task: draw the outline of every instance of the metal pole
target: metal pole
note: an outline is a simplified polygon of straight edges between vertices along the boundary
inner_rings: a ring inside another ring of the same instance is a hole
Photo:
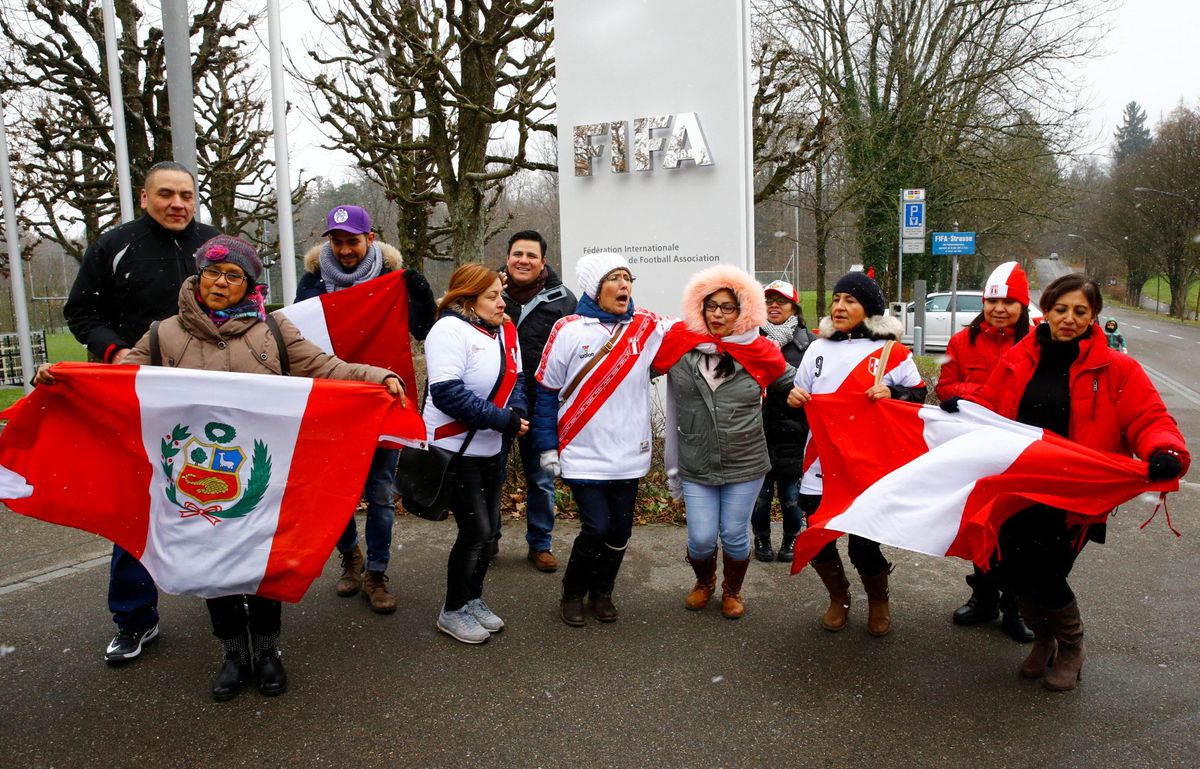
[[[948,340],[953,337],[957,330],[956,323],[957,295],[958,255],[953,253],[952,258],[951,291],[951,307],[950,324],[948,332]]]
[[[13,189],[6,129],[3,118],[4,104],[0,99],[0,191],[4,212],[4,221],[10,272],[10,280],[18,338],[24,391],[27,395],[33,388],[29,382],[34,372],[30,327],[26,293],[23,278],[23,265],[20,250]]]
[[[903,196],[903,189],[901,189],[898,195],[898,210],[899,214],[898,221],[899,225],[898,230],[898,301],[902,306],[904,302],[903,291],[903,235],[904,219]]]
[[[132,221],[135,217],[133,204],[121,79],[120,65],[117,46],[114,0],[103,0],[103,17],[106,57],[108,72],[110,100],[112,114],[115,154],[115,162],[118,180],[119,196],[122,222]]]
[[[173,159],[189,169],[198,178],[190,41],[190,28],[186,0],[162,0],[163,34],[172,140]]]
[[[293,225],[286,120],[286,99],[284,91],[279,0],[268,0],[268,23],[270,59],[276,177],[277,219],[284,304],[292,304],[297,287]]]
[[[799,290],[799,276],[801,221],[800,213],[802,200],[799,174],[797,174],[796,179],[795,232],[795,238],[794,259],[791,282],[798,292]]]

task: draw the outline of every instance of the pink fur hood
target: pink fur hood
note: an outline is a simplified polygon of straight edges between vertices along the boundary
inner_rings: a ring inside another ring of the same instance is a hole
[[[695,273],[684,288],[682,304],[683,319],[688,330],[700,333],[707,333],[702,307],[704,299],[720,289],[729,289],[736,295],[741,312],[733,328],[732,334],[741,334],[764,325],[767,320],[763,286],[748,273],[732,265],[719,264]]]

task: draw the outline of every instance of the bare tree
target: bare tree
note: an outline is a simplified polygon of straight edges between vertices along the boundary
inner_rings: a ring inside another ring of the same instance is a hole
[[[448,0],[348,0],[332,3],[309,0],[315,14],[335,31],[336,44],[309,52],[321,72],[306,79],[312,88],[314,116],[333,131],[332,147],[345,150],[397,201],[406,224],[400,228],[413,236],[401,244],[412,266],[419,268],[424,258],[447,258],[458,264],[481,258],[491,212],[501,194],[503,181],[523,169],[556,171],[550,164],[533,159],[528,151],[531,137],[555,131],[547,119],[554,107],[550,92],[553,72],[550,0]],[[513,145],[511,151],[498,150],[500,138]]]

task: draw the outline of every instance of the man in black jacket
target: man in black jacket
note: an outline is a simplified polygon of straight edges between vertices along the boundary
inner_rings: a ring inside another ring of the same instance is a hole
[[[87,348],[90,360],[120,364],[153,322],[177,314],[179,290],[184,280],[195,272],[194,253],[201,244],[220,233],[215,228],[194,221],[196,185],[194,177],[183,165],[169,161],[156,164],[148,171],[139,197],[144,216],[109,230],[88,247],[63,312],[72,334]],[[111,561],[108,602],[119,631],[105,650],[105,660],[112,665],[129,661],[140,655],[143,645],[158,637],[157,590],[149,574],[133,556],[115,545]]]
[[[545,261],[546,241],[537,231],[525,230],[513,234],[509,239],[506,265],[504,269],[506,313],[517,326],[528,402],[532,407],[536,385],[535,375],[546,342],[556,322],[575,311],[577,299]],[[551,538],[555,517],[554,474],[541,468],[539,452],[534,449],[528,433],[517,441],[527,488],[526,504],[528,559],[539,571],[552,572],[557,569],[557,562],[552,552]]]

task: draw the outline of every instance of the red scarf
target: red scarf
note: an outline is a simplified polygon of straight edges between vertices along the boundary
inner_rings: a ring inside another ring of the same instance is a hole
[[[715,345],[717,352],[730,354],[756,381],[764,389],[786,372],[787,364],[779,347],[764,337],[758,336],[749,344],[732,343],[713,335],[689,330],[681,323],[677,323],[668,330],[652,365],[653,370],[666,373],[685,354],[701,344],[709,343]]]

